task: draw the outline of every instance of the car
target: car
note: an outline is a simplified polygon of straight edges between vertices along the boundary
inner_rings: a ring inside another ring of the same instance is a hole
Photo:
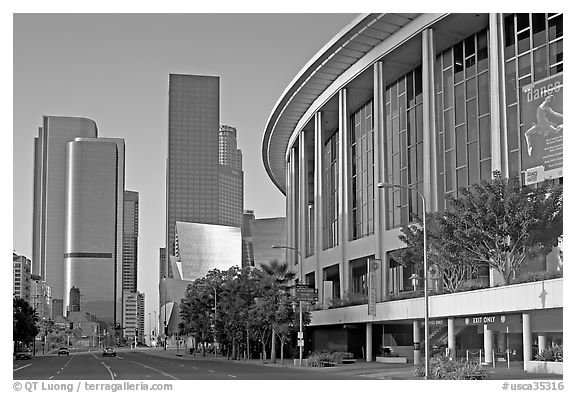
[[[62,347],[58,349],[58,356],[63,355],[67,355],[69,356],[70,354],[69,349],[66,347]]]
[[[16,360],[23,359],[31,359],[32,357],[32,352],[30,349],[26,348],[25,348],[17,351],[15,355]]]
[[[116,356],[116,353],[115,348],[111,347],[106,347],[103,351],[103,356]]]

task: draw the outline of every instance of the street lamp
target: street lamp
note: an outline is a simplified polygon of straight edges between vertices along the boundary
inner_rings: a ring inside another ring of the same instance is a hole
[[[271,249],[272,248],[277,249],[284,249],[293,250],[297,252],[299,258],[300,272],[300,282],[303,283],[303,268],[302,264],[303,262],[300,251],[296,248],[282,245],[272,245]],[[298,341],[302,339],[303,341],[303,327],[302,300],[299,300],[299,321],[300,327],[298,337]],[[303,354],[303,345],[299,345],[299,366],[302,366]]]
[[[165,338],[164,343],[164,350],[166,350],[167,342],[167,332],[166,313],[167,309],[166,290],[166,276],[163,276],[164,284],[164,322],[163,320],[164,328],[164,334]]]
[[[428,277],[427,254],[426,217],[426,200],[423,194],[418,189],[402,185],[380,182],[382,183],[378,183],[378,188],[392,189],[395,188],[402,188],[407,190],[416,192],[418,196],[422,199],[423,209],[423,245],[424,249],[423,254],[423,260],[424,266],[423,265],[424,274],[423,272],[424,285],[425,321],[425,374],[425,379],[428,379],[429,375],[429,322],[429,313],[428,290]]]

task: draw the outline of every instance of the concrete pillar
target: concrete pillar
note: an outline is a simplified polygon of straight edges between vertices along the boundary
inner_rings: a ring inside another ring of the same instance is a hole
[[[507,131],[507,124],[505,120],[505,92],[503,86],[505,86],[504,75],[503,45],[502,14],[491,13],[489,16],[489,49],[490,97],[494,98],[490,100],[491,156],[492,171],[499,170],[504,177],[508,177]]]
[[[423,97],[423,144],[424,176],[424,194],[429,212],[438,210],[437,193],[436,137],[435,120],[435,93],[434,72],[435,60],[436,56],[434,48],[434,33],[432,29],[425,29],[422,34],[422,75]]]
[[[315,143],[314,150],[314,155],[315,159],[314,164],[314,194],[315,216],[315,222],[314,226],[315,230],[315,240],[314,244],[315,250],[315,261],[316,269],[315,276],[316,286],[319,290],[319,304],[323,303],[322,283],[323,283],[322,271],[320,263],[320,257],[323,247],[322,219],[323,215],[322,200],[322,116],[322,112],[316,112],[314,120],[314,139]]]
[[[546,335],[542,334],[538,334],[538,353],[541,353],[546,347],[546,343],[547,339]]]
[[[420,348],[420,330],[419,321],[413,321],[413,340],[415,347],[416,348],[416,344]],[[421,349],[417,349],[414,349],[414,365],[418,365],[421,364]]]
[[[341,89],[339,92],[339,132],[338,136],[339,140],[338,155],[338,189],[338,195],[339,239],[338,241],[341,254],[339,265],[340,293],[341,298],[349,288],[349,267],[346,250],[347,243],[350,239],[349,226],[349,202],[348,202],[350,178],[348,159],[349,143],[349,125],[348,98],[347,89]]]
[[[290,240],[291,244],[289,246],[294,248],[299,247],[299,240],[298,236],[299,232],[299,221],[298,210],[299,190],[298,167],[298,157],[295,149],[293,146],[289,151],[290,164],[289,167],[289,176],[288,180],[289,184],[290,200],[289,199],[290,209]],[[292,250],[287,250],[287,260],[290,261],[291,270],[297,272],[299,267],[297,264],[298,255]]]
[[[455,340],[455,336],[454,319],[452,316],[450,319],[449,317],[447,321],[448,331],[448,341],[449,357],[452,358],[456,356]]]
[[[489,330],[487,325],[484,325],[484,363],[488,364],[492,364],[493,362],[493,331]]]
[[[372,322],[367,322],[366,325],[366,353],[365,351],[366,357],[366,361],[368,362],[372,362],[372,331],[373,326]]]
[[[384,135],[385,107],[385,91],[383,71],[383,63],[380,61],[374,64],[374,99],[373,103],[374,145],[374,227],[375,249],[375,258],[382,261],[379,275],[381,284],[381,291],[380,296],[377,295],[377,301],[387,301],[389,298],[389,268],[388,259],[385,252],[385,246],[382,240],[382,234],[385,229],[385,191],[378,188],[378,183],[385,181],[385,165],[384,152],[385,140]]]
[[[308,214],[307,197],[308,184],[307,161],[308,156],[306,146],[306,134],[304,130],[302,130],[299,137],[298,154],[298,159],[299,163],[298,168],[298,179],[299,185],[298,189],[299,193],[298,198],[298,223],[297,234],[299,241],[298,247],[302,260],[298,262],[297,270],[295,271],[299,278],[300,284],[305,282],[304,276],[305,274],[303,265],[306,257],[306,245],[307,241],[306,237],[308,221],[307,218]],[[297,254],[295,258],[299,258]]]
[[[522,315],[522,326],[523,348],[523,352],[524,370],[527,370],[527,362],[532,361],[532,342],[530,314],[524,313]]]

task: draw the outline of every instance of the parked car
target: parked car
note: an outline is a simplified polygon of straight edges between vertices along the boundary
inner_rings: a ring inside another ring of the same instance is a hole
[[[103,356],[116,356],[116,353],[115,348],[111,347],[106,347],[103,351]]]
[[[31,359],[32,357],[32,353],[30,349],[26,348],[25,348],[17,351],[15,355],[16,360],[23,359]]]
[[[58,356],[63,355],[67,355],[69,356],[70,354],[69,349],[66,347],[62,347],[58,349]]]

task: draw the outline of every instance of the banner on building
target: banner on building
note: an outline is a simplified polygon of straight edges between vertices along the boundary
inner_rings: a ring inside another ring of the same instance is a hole
[[[376,316],[376,286],[377,288],[376,279],[376,272],[379,268],[381,260],[370,258],[368,260],[368,315]]]
[[[563,74],[561,73],[522,87],[520,100],[521,118],[522,122],[521,135],[522,172],[524,173],[524,184],[529,185],[545,180],[562,177],[563,167]]]

